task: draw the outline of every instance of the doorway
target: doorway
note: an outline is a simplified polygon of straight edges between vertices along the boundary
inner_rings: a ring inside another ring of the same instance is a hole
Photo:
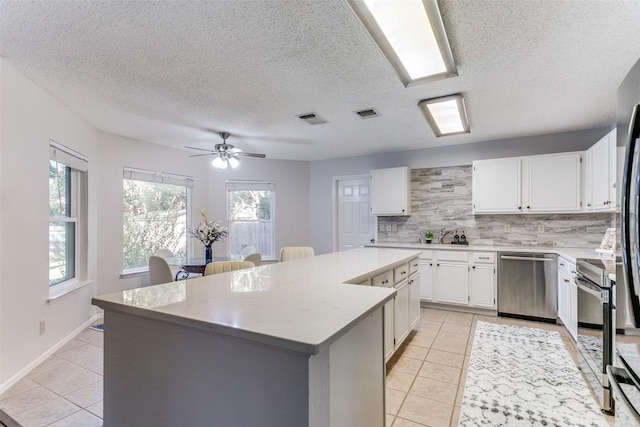
[[[335,193],[334,202],[334,250],[340,251],[360,247],[371,242],[375,238],[374,233],[375,227],[374,218],[371,214],[370,203],[370,175],[351,177],[334,177],[334,189]]]

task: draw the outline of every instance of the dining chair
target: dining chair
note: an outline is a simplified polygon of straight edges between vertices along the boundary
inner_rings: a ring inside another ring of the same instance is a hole
[[[313,247],[307,247],[303,246],[301,247],[282,247],[280,253],[280,262],[288,261],[297,259],[302,258],[311,257],[315,255]]]
[[[254,263],[250,261],[220,261],[216,262],[211,262],[206,265],[204,274],[205,276],[223,273],[250,268],[254,267]]]
[[[154,255],[149,257],[149,276],[151,285],[155,285],[174,281],[174,275],[170,267],[165,258],[158,256]]]
[[[259,253],[251,253],[244,257],[244,261],[248,261],[253,262],[255,266],[260,266],[262,262],[261,261],[261,254]]]
[[[165,248],[161,248],[156,251],[155,255],[164,258],[172,258],[175,256],[173,252],[169,249]]]

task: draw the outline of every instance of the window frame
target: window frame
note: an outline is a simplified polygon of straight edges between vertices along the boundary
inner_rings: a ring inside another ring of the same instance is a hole
[[[266,180],[226,180],[227,204],[227,223],[229,235],[228,238],[227,255],[230,259],[234,256],[231,252],[233,238],[232,231],[232,222],[239,222],[271,223],[271,251],[273,255],[269,256],[262,254],[264,260],[277,260],[276,247],[276,228],[275,224],[276,212],[276,186],[274,181]],[[232,220],[231,215],[231,193],[234,191],[270,191],[270,220]]]
[[[168,184],[185,188],[185,256],[188,258],[192,251],[188,234],[186,231],[192,224],[191,218],[192,214],[191,201],[192,203],[192,189],[194,185],[194,179],[188,176],[123,166],[123,179],[122,183],[124,191],[124,180],[130,180],[155,184]],[[120,277],[124,278],[149,273],[148,264],[145,266],[125,269],[124,262],[124,211],[122,218],[122,230],[123,234],[122,249],[121,272]],[[124,192],[122,201],[124,209]]]
[[[88,278],[88,195],[87,191],[88,175],[88,158],[79,152],[49,138],[49,163],[47,167],[51,168],[53,161],[58,171],[60,166],[64,166],[67,177],[67,185],[65,189],[65,197],[67,205],[66,216],[57,215],[48,217],[48,249],[51,250],[51,223],[56,222],[73,223],[73,239],[66,239],[71,241],[73,246],[73,273],[63,280],[53,283],[48,280],[48,286],[49,294],[48,303],[84,285],[89,283]],[[50,182],[48,182],[49,190],[49,203],[48,207],[49,213],[51,208]],[[69,255],[65,253],[65,261],[68,269],[69,263]],[[50,259],[47,268],[51,269]]]

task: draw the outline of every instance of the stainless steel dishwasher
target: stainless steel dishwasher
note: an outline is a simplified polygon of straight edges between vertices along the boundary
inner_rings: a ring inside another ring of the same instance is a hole
[[[557,317],[557,258],[556,254],[540,253],[522,253],[500,252],[498,268],[498,314],[502,315],[536,319],[555,322]]]

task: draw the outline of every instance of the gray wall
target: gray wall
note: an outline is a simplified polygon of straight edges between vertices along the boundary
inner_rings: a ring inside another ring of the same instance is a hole
[[[310,162],[310,243],[318,254],[332,252],[332,179],[335,176],[361,174],[366,174],[372,169],[405,166],[414,169],[469,165],[475,160],[585,150],[605,135],[610,129],[606,127],[580,131],[518,138],[480,143],[372,155]]]
[[[595,247],[599,245],[606,230],[610,226],[614,215],[607,213],[591,213],[552,215],[485,215],[473,216],[472,211],[472,166],[467,165],[441,168],[415,169],[411,170],[411,195],[412,215],[405,217],[379,217],[379,224],[397,224],[397,231],[379,232],[378,242],[415,242],[424,235],[425,231],[432,231],[436,243],[438,230],[444,228],[455,231],[447,236],[443,242],[449,243],[452,239],[456,229],[460,234],[464,233],[470,244],[477,245],[572,247]],[[510,226],[510,231],[505,231],[505,225]]]

